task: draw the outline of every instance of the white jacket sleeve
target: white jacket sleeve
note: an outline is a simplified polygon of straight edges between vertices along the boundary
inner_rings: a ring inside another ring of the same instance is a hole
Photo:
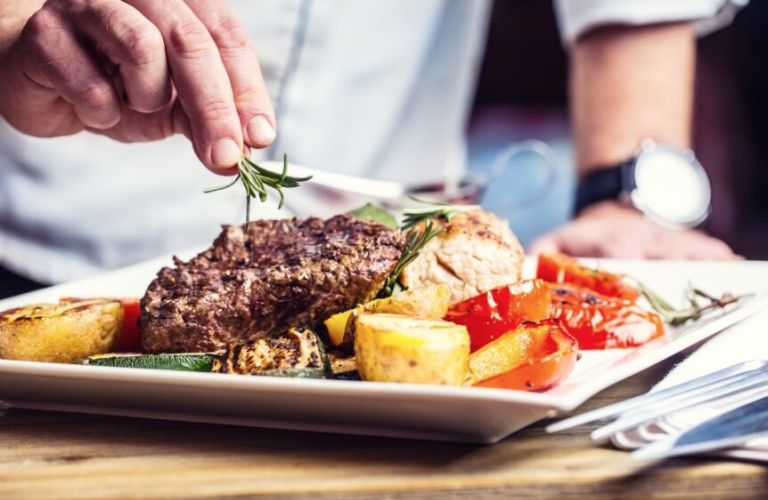
[[[747,4],[749,0],[555,0],[555,4],[561,36],[566,45],[572,44],[578,37],[591,29],[601,25],[610,24],[640,25],[664,22],[672,22],[689,20],[695,22],[698,34],[705,34],[729,23],[740,8]]]

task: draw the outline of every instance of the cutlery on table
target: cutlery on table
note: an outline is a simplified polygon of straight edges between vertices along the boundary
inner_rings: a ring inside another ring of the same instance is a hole
[[[653,460],[676,456],[703,453],[742,445],[754,439],[768,436],[768,395],[761,398],[711,418],[679,434],[670,436],[651,443],[633,452],[631,457],[639,459]]]
[[[593,431],[591,435],[593,440],[600,441],[632,429],[640,431],[647,430],[647,424],[653,423],[666,416],[684,410],[703,408],[717,408],[721,410],[716,415],[685,431],[655,440],[633,454],[634,458],[647,458],[669,456],[707,451],[740,444],[757,437],[768,435],[768,361],[757,360],[744,362],[656,391],[645,394],[556,422],[547,427],[547,432],[556,432],[587,423],[615,418],[617,419]]]

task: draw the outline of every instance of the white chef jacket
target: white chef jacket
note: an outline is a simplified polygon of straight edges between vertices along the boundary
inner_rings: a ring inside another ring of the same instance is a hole
[[[278,137],[273,147],[254,156],[278,158],[286,151],[293,162],[339,172],[419,183],[462,172],[465,162],[465,128],[491,6],[488,0],[234,0],[230,1],[257,45],[265,78],[277,111]],[[200,166],[187,140],[178,136],[160,142],[125,145],[87,132],[68,137],[43,139],[22,135],[0,120],[0,264],[42,282],[61,282],[211,241],[222,223],[242,222],[244,198],[240,188],[204,195],[202,189],[223,181]],[[736,6],[748,0],[555,0],[564,43],[569,44],[587,30],[605,23],[637,24],[692,19],[711,26],[732,16]],[[296,213],[317,212],[327,216],[328,196],[314,196],[312,188],[288,191],[288,202]],[[258,205],[253,215],[261,218],[278,216],[273,204]]]

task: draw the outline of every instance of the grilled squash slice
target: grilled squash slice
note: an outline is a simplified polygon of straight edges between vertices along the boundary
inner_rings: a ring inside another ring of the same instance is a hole
[[[419,319],[399,315],[362,313],[357,319],[354,343],[358,371],[362,379],[367,381],[421,383],[427,384],[460,385],[466,381],[468,373],[469,345],[469,336],[465,327],[444,321]]]
[[[119,337],[123,319],[123,308],[120,301],[105,299],[96,299],[62,304],[37,304],[5,311],[0,314],[0,358],[5,359],[69,363],[94,355],[112,351]]]

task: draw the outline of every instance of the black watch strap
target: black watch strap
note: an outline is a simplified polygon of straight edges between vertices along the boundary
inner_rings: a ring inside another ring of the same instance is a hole
[[[577,187],[574,213],[577,214],[590,205],[603,201],[618,199],[620,195],[634,184],[634,175],[633,175],[635,160],[633,158],[617,165],[595,169],[580,179]]]

